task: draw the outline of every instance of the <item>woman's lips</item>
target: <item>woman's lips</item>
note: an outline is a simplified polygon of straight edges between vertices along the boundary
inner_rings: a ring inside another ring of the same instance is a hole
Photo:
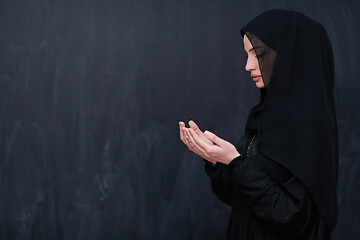
[[[253,77],[254,82],[255,81],[257,81],[262,77],[260,76],[256,76],[258,77]]]

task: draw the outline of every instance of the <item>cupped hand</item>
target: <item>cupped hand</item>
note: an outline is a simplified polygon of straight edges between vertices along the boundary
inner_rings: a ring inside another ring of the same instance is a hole
[[[194,121],[189,121],[190,128],[186,128],[185,123],[183,122],[179,122],[180,134],[180,138],[189,149],[199,156],[214,164],[217,162],[220,162],[225,164],[229,164],[232,160],[240,155],[233,144],[225,140],[220,138],[213,133],[209,131],[202,132],[199,128]]]

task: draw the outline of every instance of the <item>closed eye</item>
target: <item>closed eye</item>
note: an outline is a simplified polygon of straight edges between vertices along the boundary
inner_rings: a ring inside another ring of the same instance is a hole
[[[260,58],[264,56],[264,53],[260,53],[254,56],[257,58]]]

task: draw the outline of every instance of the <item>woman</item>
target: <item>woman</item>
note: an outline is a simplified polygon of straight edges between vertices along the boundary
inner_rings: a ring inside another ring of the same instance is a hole
[[[337,199],[336,192],[338,168],[338,133],[333,94],[334,68],[332,47],[326,32],[320,24],[301,13],[292,11],[275,9],[264,12],[247,24],[241,31],[248,58],[245,68],[249,71],[260,91],[260,101],[249,113],[245,129],[236,147],[208,131],[202,132],[193,121],[189,122],[190,128],[185,127],[184,122],[179,122],[180,137],[189,149],[204,159],[206,172],[210,178],[213,190],[222,201],[232,206],[232,212],[227,231],[227,239],[329,239],[336,224],[337,216]]]

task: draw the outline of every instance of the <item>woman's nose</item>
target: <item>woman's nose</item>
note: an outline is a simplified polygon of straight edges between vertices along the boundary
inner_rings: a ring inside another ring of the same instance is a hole
[[[255,61],[249,58],[248,57],[245,67],[246,71],[254,71],[256,69],[256,65]]]

